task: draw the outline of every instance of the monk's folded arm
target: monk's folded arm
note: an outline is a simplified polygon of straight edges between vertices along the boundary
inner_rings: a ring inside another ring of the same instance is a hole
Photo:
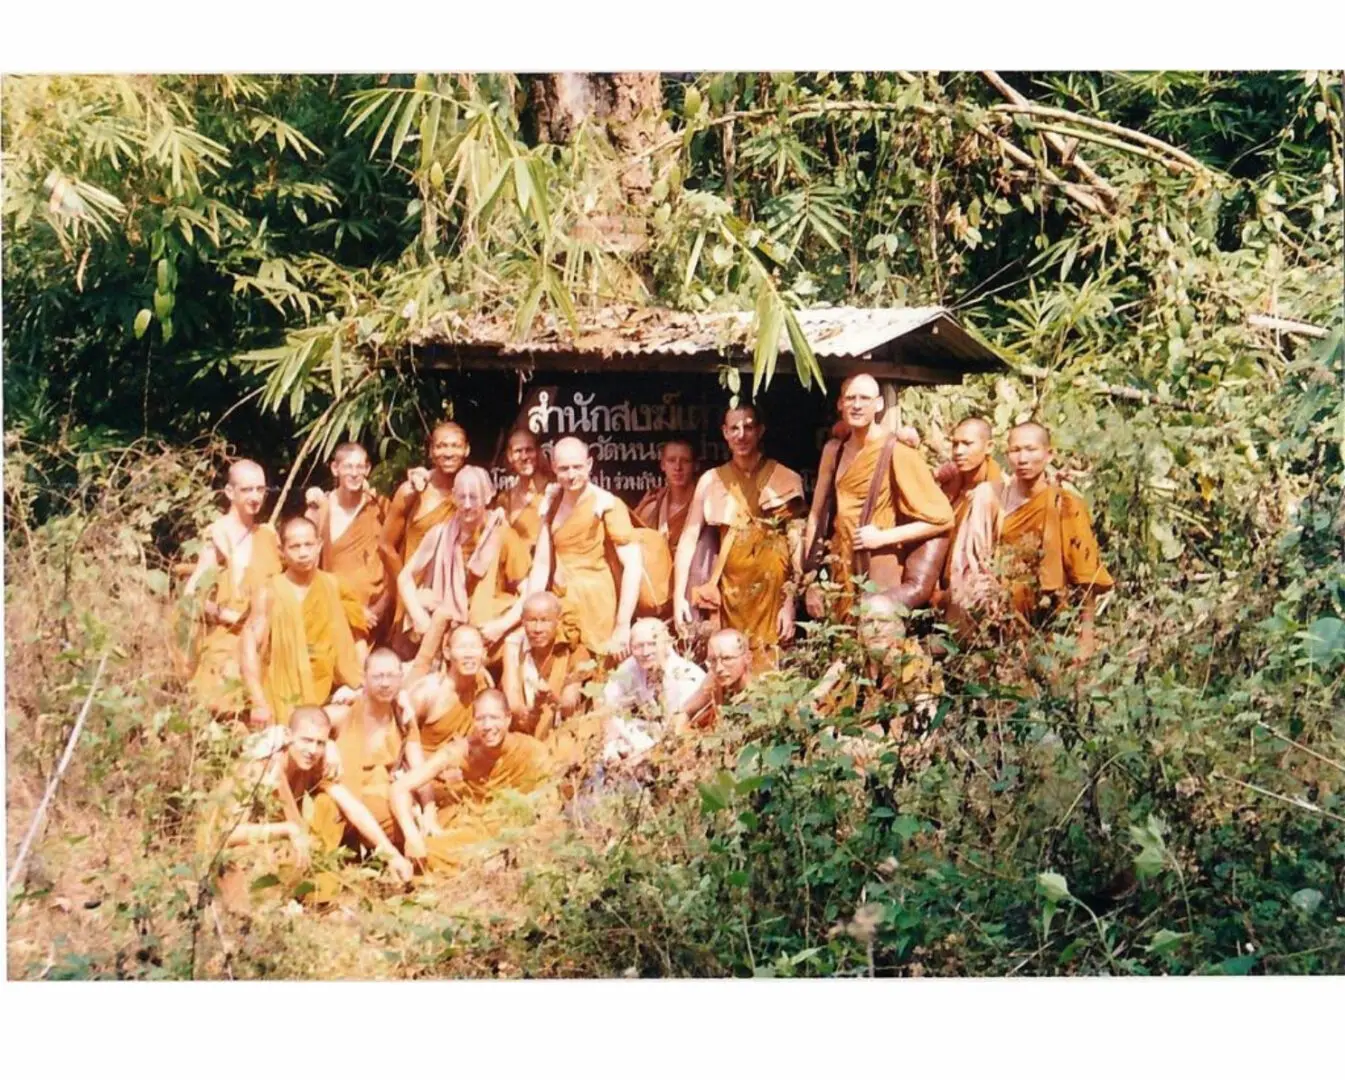
[[[501,686],[513,717],[521,718],[526,716],[527,710],[522,685],[521,665],[517,650],[511,644],[504,652]]]
[[[552,556],[552,541],[549,528],[544,522],[540,532],[531,568],[524,591],[525,598],[533,593],[547,591],[550,584]]]
[[[218,560],[216,547],[212,538],[207,533],[202,540],[202,545],[196,566],[184,586],[184,596],[192,596],[204,575],[218,565]]]
[[[389,577],[395,579],[400,574],[402,566],[400,547],[405,537],[409,505],[415,493],[408,481],[404,482],[398,489],[389,507],[380,540],[380,548]]]
[[[705,496],[713,480],[711,471],[707,471],[698,480],[674,557],[674,603],[686,596],[691,565],[704,523],[703,507]]]
[[[414,560],[404,565],[396,579],[398,594],[405,610],[412,620],[413,625],[418,626],[423,625],[430,617],[420,600],[415,580]]]
[[[279,840],[293,839],[296,829],[292,822],[242,823],[231,831],[225,842],[225,847],[233,847],[256,843],[266,843]]]

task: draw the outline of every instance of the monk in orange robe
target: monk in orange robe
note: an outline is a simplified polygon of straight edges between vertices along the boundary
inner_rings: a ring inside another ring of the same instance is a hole
[[[328,705],[325,711],[331,716],[341,770],[341,783],[352,792],[393,844],[400,842],[400,831],[391,812],[389,799],[393,776],[403,769],[419,765],[424,761],[414,710],[402,689],[403,675],[401,662],[393,651],[385,647],[372,650],[364,667],[364,686],[360,696],[348,705]],[[315,799],[314,830],[330,848],[343,845],[355,851],[363,839],[355,822],[324,792]]]
[[[844,442],[829,441],[823,452],[804,544],[809,550],[818,532],[829,491],[834,491],[835,515],[830,537],[828,566],[833,580],[842,586],[843,594],[836,615],[848,615],[855,591],[852,568],[856,551],[865,552],[871,561],[869,576],[884,591],[901,585],[901,562],[918,542],[950,532],[954,521],[952,509],[920,453],[889,434],[878,422],[884,404],[877,382],[871,376],[860,374],[851,379],[842,400],[843,417],[850,433]],[[815,584],[805,593],[806,608],[814,618],[824,617],[826,605],[822,592]],[[861,515],[876,481],[876,497],[869,522],[861,524]],[[889,446],[888,476],[876,477],[877,466]],[[929,600],[926,595],[908,598],[910,608]]]
[[[505,789],[527,794],[544,784],[551,771],[545,746],[530,735],[509,731],[510,713],[504,693],[490,688],[474,700],[471,733],[443,745],[422,764],[397,780],[392,789],[392,808],[405,838],[405,850],[410,858],[425,861],[432,870],[459,866],[470,849],[491,840],[501,825],[500,817],[492,813],[492,801]],[[413,810],[413,794],[426,786],[433,787],[438,830],[436,835],[424,836]]]
[[[290,711],[297,705],[322,705],[328,701],[334,686],[343,686],[349,695],[362,684],[362,673],[357,658],[351,624],[361,625],[363,607],[332,575],[318,569],[320,545],[316,526],[306,517],[294,517],[282,524],[281,537],[285,569],[257,589],[241,643],[241,668],[251,703],[250,723],[260,726],[286,722]]]
[[[461,624],[448,631],[446,614],[440,610],[432,620],[430,629],[422,643],[421,650],[408,673],[408,697],[416,717],[424,753],[431,754],[443,743],[466,734],[471,729],[471,703],[479,693],[493,686],[485,667],[485,645],[479,630],[469,624]],[[433,672],[428,669],[443,642],[444,671]]]
[[[587,446],[578,438],[566,437],[556,443],[552,457],[558,484],[549,486],[541,507],[543,524],[526,593],[551,591],[560,598],[568,614],[578,623],[581,642],[590,653],[623,657],[628,647],[630,627],[639,597],[643,558],[626,505],[611,493],[590,483],[592,460]],[[611,544],[621,569],[619,588],[607,559],[607,546]]]
[[[1078,496],[1048,482],[1044,472],[1052,456],[1050,432],[1040,424],[1028,422],[1010,430],[1007,451],[1014,477],[1008,482],[982,484],[974,490],[968,514],[951,555],[952,604],[967,611],[990,603],[1000,587],[1007,587],[1009,607],[1022,625],[1039,625],[1066,604],[1071,595],[1080,603],[1079,658],[1087,658],[1094,649],[1093,621],[1096,595],[1112,588],[1115,582],[1102,564],[1086,503]]]
[[[660,468],[666,481],[664,486],[648,492],[636,507],[634,517],[640,525],[658,531],[666,539],[670,551],[675,553],[688,516],[695,489],[695,452],[691,444],[683,440],[674,440],[663,444],[660,455]]]
[[[517,626],[523,602],[518,589],[528,576],[532,559],[525,543],[508,523],[503,509],[487,510],[495,493],[489,474],[478,466],[464,466],[455,477],[453,498],[458,511],[446,522],[433,528],[407,561],[398,578],[398,589],[415,637],[424,637],[434,613],[444,608],[450,626],[468,622],[479,629],[494,657],[507,634]]]
[[[471,448],[465,432],[460,425],[450,421],[436,425],[429,439],[429,454],[433,467],[429,470],[415,469],[397,489],[388,507],[382,534],[382,549],[389,582],[396,582],[405,563],[416,551],[431,528],[448,520],[455,510],[452,494],[454,478],[466,461]],[[391,644],[404,658],[414,652],[414,645],[395,632]],[[400,628],[404,612],[401,605],[397,603],[393,617],[393,630]]]
[[[506,465],[515,478],[513,485],[499,492],[493,506],[504,511],[509,523],[526,544],[530,557],[534,550],[541,530],[540,506],[547,484],[553,479],[542,459],[536,436],[528,429],[515,429],[506,442]]]
[[[207,528],[196,567],[185,585],[184,593],[191,597],[213,571],[216,578],[213,593],[203,604],[205,631],[197,646],[190,686],[195,697],[214,713],[237,714],[246,709],[240,666],[240,639],[255,588],[281,570],[280,540],[273,527],[258,520],[267,491],[265,474],[261,466],[247,459],[232,463],[225,488],[230,510]]]
[[[748,638],[740,631],[727,627],[710,636],[707,648],[706,676],[699,687],[690,695],[680,711],[671,718],[674,732],[680,735],[693,728],[712,728],[718,723],[724,705],[745,691],[752,683],[753,658]]]
[[[389,583],[381,541],[383,528],[383,507],[380,499],[368,486],[370,464],[367,452],[359,443],[347,442],[335,448],[331,465],[335,486],[330,494],[317,492],[306,515],[317,525],[322,546],[319,568],[334,575],[363,607],[365,628],[356,632],[357,651],[362,662],[368,652],[370,641],[387,622],[394,599]]]
[[[530,595],[524,603],[522,615],[522,634],[511,637],[505,651],[502,684],[512,715],[512,729],[544,740],[561,721],[578,711],[584,703],[582,689],[586,680],[596,674],[596,666],[587,650],[570,637],[578,637],[573,626],[563,628],[563,609],[560,601],[551,592]]]
[[[969,417],[958,424],[951,433],[951,459],[936,470],[935,477],[952,507],[954,514],[954,527],[933,607],[945,607],[951,582],[949,578],[953,551],[960,531],[971,507],[971,494],[980,483],[1000,484],[1003,478],[1003,471],[990,453],[992,433],[990,424],[980,417]]]
[[[800,546],[804,491],[800,475],[762,454],[760,446],[767,427],[753,404],[744,404],[726,412],[721,432],[733,456],[729,462],[705,473],[698,481],[676,552],[673,594],[675,623],[681,630],[691,626],[693,605],[707,612],[722,628],[740,630],[750,640],[757,669],[773,664],[779,643],[793,639],[796,588],[801,558]],[[719,552],[710,580],[691,589],[690,572],[703,527],[719,530]]]

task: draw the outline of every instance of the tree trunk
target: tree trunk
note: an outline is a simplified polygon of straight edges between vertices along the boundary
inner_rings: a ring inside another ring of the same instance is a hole
[[[537,141],[558,144],[568,143],[582,124],[587,123],[606,136],[618,156],[631,162],[618,176],[620,205],[599,206],[588,217],[595,238],[607,250],[635,251],[645,246],[647,231],[647,215],[658,164],[648,152],[651,147],[668,138],[672,131],[663,116],[661,77],[657,71],[606,74],[578,73],[546,74],[533,79],[528,90]]]

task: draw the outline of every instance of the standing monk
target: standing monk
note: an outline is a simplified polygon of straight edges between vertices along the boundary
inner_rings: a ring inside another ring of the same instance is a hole
[[[1080,602],[1079,656],[1087,659],[1095,647],[1093,627],[1096,594],[1113,588],[1114,580],[1102,565],[1087,506],[1080,497],[1048,482],[1044,472],[1052,457],[1050,431],[1034,421],[1015,426],[1009,433],[1008,456],[1014,477],[1006,482],[979,485],[972,494],[971,505],[951,558],[952,604],[963,610],[983,603],[995,590],[995,561],[1007,563],[1003,580],[1014,615],[1029,625],[1038,625],[1066,604],[1071,595]]]
[[[959,533],[971,507],[971,494],[980,483],[1000,484],[1004,474],[990,453],[992,430],[990,424],[980,417],[970,417],[960,422],[951,433],[951,460],[938,468],[935,475],[954,512],[954,527],[950,537],[948,554],[941,574],[936,606],[944,606],[950,587],[950,574],[952,555]]]
[[[370,465],[367,453],[360,444],[347,441],[336,448],[330,465],[336,487],[309,515],[317,526],[321,543],[320,569],[332,573],[363,607],[365,627],[354,634],[361,662],[368,653],[370,641],[386,623],[394,600],[382,547],[383,513],[378,498],[368,485]]]
[[[488,510],[495,493],[489,474],[478,466],[466,466],[459,471],[454,481],[453,498],[457,511],[449,520],[431,529],[408,559],[397,579],[398,591],[415,635],[422,638],[428,632],[433,614],[443,609],[450,626],[468,622],[480,630],[488,649],[494,650],[517,624],[523,601],[518,590],[530,571],[530,554],[525,543],[508,523],[503,509]]]
[[[920,575],[903,575],[904,565],[916,555],[918,543],[948,532],[953,525],[953,511],[920,453],[888,433],[878,422],[884,404],[876,379],[862,373],[851,379],[842,398],[842,414],[850,433],[844,442],[832,440],[824,447],[804,544],[811,549],[828,499],[835,499],[834,523],[829,538],[829,570],[843,590],[839,614],[848,614],[853,598],[857,563],[883,591],[906,586],[896,598],[910,609],[929,601],[943,556],[943,548],[933,553],[938,560]],[[819,587],[812,585],[804,598],[809,612],[815,619],[823,616],[826,605]],[[878,468],[886,461],[882,475]]]
[[[454,478],[466,461],[470,448],[464,429],[455,422],[446,421],[436,425],[430,435],[429,450],[432,466],[428,473],[417,469],[399,486],[390,503],[383,527],[382,546],[389,582],[395,582],[404,564],[414,553],[431,528],[448,520],[456,508],[452,496]],[[402,621],[403,609],[398,602],[393,615],[393,645],[404,657],[411,654],[411,646],[396,633]]]
[[[541,509],[543,524],[526,592],[552,591],[578,624],[581,641],[591,653],[621,656],[628,647],[630,627],[639,597],[643,563],[642,552],[634,536],[629,512],[621,499],[589,482],[593,462],[586,445],[575,437],[566,437],[556,442],[552,457],[558,484],[548,486]],[[619,591],[606,555],[610,543],[620,566]]]
[[[241,669],[251,703],[250,723],[260,726],[287,721],[290,711],[298,705],[323,705],[336,685],[357,689],[363,681],[349,620],[361,622],[362,608],[331,574],[317,569],[321,546],[316,527],[308,518],[294,517],[284,522],[280,531],[285,569],[257,589],[241,643]]]
[[[516,478],[515,484],[497,494],[494,505],[505,512],[508,522],[525,542],[530,556],[535,548],[541,529],[540,505],[545,488],[551,478],[542,459],[536,436],[528,429],[515,429],[506,442],[506,466]]]
[[[582,688],[586,678],[595,672],[595,666],[585,646],[571,641],[561,630],[563,612],[561,602],[552,593],[534,593],[524,603],[522,613],[522,634],[512,636],[506,645],[501,683],[512,715],[512,728],[545,739],[559,722],[577,710],[582,704]]]
[[[196,698],[215,713],[239,713],[246,708],[239,657],[239,641],[254,590],[281,569],[280,540],[272,526],[257,521],[266,495],[266,477],[260,465],[248,459],[232,463],[224,489],[231,508],[207,529],[196,566],[184,588],[185,595],[193,595],[209,570],[219,571],[212,598],[206,600],[203,610],[207,631],[199,649],[190,685]]]
[[[744,404],[726,411],[721,431],[732,455],[729,462],[703,474],[697,484],[676,553],[673,596],[676,625],[690,627],[693,605],[709,613],[711,621],[746,634],[760,667],[772,662],[779,642],[793,639],[795,587],[799,570],[801,522],[805,489],[800,475],[762,454],[760,447],[766,427],[754,405]],[[691,568],[703,527],[719,530],[718,555],[708,581],[696,584],[695,595],[688,595]]]
[[[675,553],[686,522],[695,487],[695,454],[691,444],[683,440],[674,440],[663,444],[660,457],[660,467],[666,482],[663,487],[648,492],[637,506],[633,517],[644,526],[660,532],[666,540],[670,551]]]

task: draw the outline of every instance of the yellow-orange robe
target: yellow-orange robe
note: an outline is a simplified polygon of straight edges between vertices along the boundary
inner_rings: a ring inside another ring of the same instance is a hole
[[[405,747],[409,743],[419,741],[418,728],[413,724],[405,736],[395,721],[386,724],[377,743],[370,748],[364,729],[364,702],[361,698],[353,706],[336,742],[342,765],[342,774],[339,782],[363,802],[385,833],[397,844],[399,830],[390,806],[391,775],[402,763]],[[312,828],[328,848],[334,848],[350,837],[351,831],[333,800],[325,793],[330,784],[324,781],[321,793],[314,800]]]
[[[367,495],[353,518],[338,540],[331,540],[330,506],[337,493],[331,492],[319,518],[319,532],[322,545],[319,568],[332,574],[362,607],[367,607],[384,592],[385,570],[380,551],[380,544],[383,527],[383,515],[377,499]],[[365,634],[362,629],[357,636]]]
[[[482,530],[462,539],[460,545],[461,558],[464,565],[468,600],[468,623],[479,628],[505,614],[516,603],[519,585],[526,580],[531,566],[531,555],[525,542],[512,527],[501,525],[499,550],[496,559],[480,574],[474,573],[470,562],[482,537]],[[449,529],[451,523],[445,522],[426,535],[420,547],[412,555],[410,565],[416,568],[418,578],[427,569],[441,536],[440,530]]]
[[[1000,545],[1017,567],[1008,580],[1014,610],[1029,619],[1043,606],[1054,606],[1070,586],[1105,591],[1114,587],[1114,580],[1101,563],[1099,550],[1086,504],[1079,496],[1055,486],[1048,486],[1011,512],[1003,515],[998,532]]]
[[[269,632],[262,659],[264,690],[277,724],[286,724],[293,707],[300,705],[321,705],[327,701],[336,683],[356,688],[362,686],[362,673],[356,654],[349,619],[362,616],[362,610],[332,575],[318,569],[302,598],[284,573],[277,574],[264,586],[270,594]]]
[[[562,605],[578,625],[581,643],[592,653],[603,653],[615,627],[619,596],[618,585],[606,557],[606,545],[610,542],[615,548],[633,542],[635,538],[629,512],[622,500],[591,485],[580,497],[570,514],[559,527],[552,526],[551,539],[556,566],[551,589],[562,601]]]
[[[442,833],[426,838],[429,866],[433,869],[446,869],[460,865],[470,848],[493,838],[501,824],[499,817],[491,813],[491,801],[505,789],[527,794],[541,786],[551,773],[549,757],[542,743],[528,735],[511,731],[507,733],[497,756],[484,762],[473,762],[466,754],[462,766],[462,780],[449,784],[436,784],[435,791],[438,819]]]
[[[221,713],[241,712],[247,708],[240,667],[240,646],[241,634],[254,590],[282,569],[279,537],[270,525],[260,525],[253,531],[249,561],[238,582],[233,575],[235,552],[216,549],[219,570],[213,598],[219,606],[240,613],[244,617],[231,627],[217,624],[210,627],[199,646],[194,670],[189,683],[194,696],[211,711]]]
[[[722,626],[744,632],[754,650],[778,644],[778,620],[783,591],[792,569],[786,523],[800,515],[804,490],[801,476],[769,458],[763,458],[751,476],[744,474],[731,461],[714,469],[712,480],[703,496],[702,510],[705,526],[720,528],[720,544],[730,544],[718,585],[721,601]]]
[[[954,519],[952,508],[920,452],[897,441],[892,447],[889,480],[880,484],[869,525],[888,530],[900,522],[921,521],[938,526],[950,526]],[[835,579],[848,590],[851,586],[851,570],[855,536],[883,446],[882,439],[868,439],[842,475],[835,481],[836,509],[830,563]]]
[[[524,542],[530,555],[535,549],[542,525],[540,514],[540,504],[547,482],[547,478],[536,471],[526,484],[526,498],[522,506],[511,511],[510,495],[513,489],[500,491],[491,505],[504,510],[511,526]],[[526,483],[520,479],[517,483]]]
[[[400,538],[386,536],[387,525],[385,521],[385,538],[397,551],[404,565],[414,554],[429,531],[437,525],[444,523],[452,516],[457,508],[450,492],[437,492],[440,496],[440,501],[428,509],[423,508],[425,491],[419,492],[411,491],[407,499],[404,521],[404,532]],[[396,600],[392,625],[394,629],[401,626],[405,611],[399,596]],[[390,519],[393,515],[391,506],[386,517]],[[394,496],[394,507],[398,496]]]
[[[659,532],[667,540],[670,551],[675,552],[687,520],[690,507],[690,500],[676,512],[670,514],[671,506],[671,493],[669,488],[665,486],[647,493],[637,506],[633,515],[641,525]]]
[[[558,637],[542,665],[537,665],[525,638],[517,641],[519,678],[522,699],[531,712],[534,705],[537,687],[543,683],[548,687],[553,698],[558,702],[566,686],[582,682],[596,674],[596,668],[591,655],[583,645],[571,643]],[[551,731],[555,732],[555,718],[539,714],[536,719],[536,726],[548,726]],[[519,726],[520,719],[514,716],[514,730],[530,734],[534,733],[536,727]],[[546,720],[550,720],[550,725],[543,725]]]
[[[465,700],[455,698],[454,704],[428,717],[419,725],[420,739],[426,755],[432,754],[447,740],[466,736],[473,727],[473,704],[476,696],[493,685],[485,672],[478,672],[471,691]],[[445,674],[444,679],[452,678]]]

